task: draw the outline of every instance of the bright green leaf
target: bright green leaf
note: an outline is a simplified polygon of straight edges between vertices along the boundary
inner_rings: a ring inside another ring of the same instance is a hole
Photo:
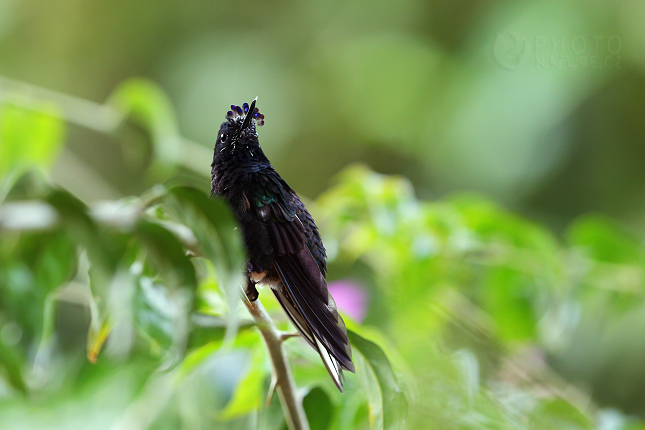
[[[592,421],[583,413],[570,403],[563,399],[554,399],[543,403],[535,410],[532,419],[532,428],[543,430],[585,430],[594,428]]]
[[[571,226],[567,234],[569,241],[571,245],[583,248],[589,255],[592,259],[614,263],[626,263],[643,262],[642,248],[640,242],[619,227],[617,223],[607,218],[600,216],[585,216],[575,221]]]
[[[33,110],[29,110],[14,105],[6,104],[0,104],[0,201],[2,201],[20,175],[25,171],[31,168],[47,170],[51,167],[61,149],[64,133],[64,125],[59,119],[58,109],[49,105],[40,106]]]

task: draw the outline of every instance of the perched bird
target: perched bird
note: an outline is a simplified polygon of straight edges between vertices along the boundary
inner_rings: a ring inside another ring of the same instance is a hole
[[[350,346],[345,325],[337,310],[336,305],[326,285],[326,253],[315,222],[297,195],[274,169],[260,147],[256,127],[264,124],[264,117],[255,106],[257,98],[249,106],[246,102],[241,106],[232,105],[221,125],[215,146],[212,167],[211,194],[223,197],[231,206],[242,228],[244,242],[249,258],[246,294],[251,302],[259,298],[255,283],[269,285],[291,321],[304,338],[320,355],[330,375],[341,392],[343,385],[343,369],[354,372]]]

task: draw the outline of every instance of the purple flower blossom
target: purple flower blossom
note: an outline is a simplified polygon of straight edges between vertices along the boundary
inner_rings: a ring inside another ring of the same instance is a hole
[[[347,280],[340,280],[330,283],[328,286],[329,290],[333,297],[340,312],[347,315],[360,324],[364,319],[366,315],[368,306],[368,295],[364,288],[355,282]]]

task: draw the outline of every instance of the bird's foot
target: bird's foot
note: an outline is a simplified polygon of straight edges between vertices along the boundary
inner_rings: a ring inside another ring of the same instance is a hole
[[[247,298],[251,303],[257,300],[259,296],[259,293],[254,285],[256,284],[249,279],[247,283],[247,288],[246,286],[245,293]]]

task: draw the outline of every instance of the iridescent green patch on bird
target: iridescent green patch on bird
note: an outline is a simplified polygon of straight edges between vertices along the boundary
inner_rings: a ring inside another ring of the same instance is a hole
[[[255,197],[258,199],[254,202],[256,203],[257,207],[261,207],[271,203],[275,201],[274,197],[273,196],[265,195],[260,195]]]

